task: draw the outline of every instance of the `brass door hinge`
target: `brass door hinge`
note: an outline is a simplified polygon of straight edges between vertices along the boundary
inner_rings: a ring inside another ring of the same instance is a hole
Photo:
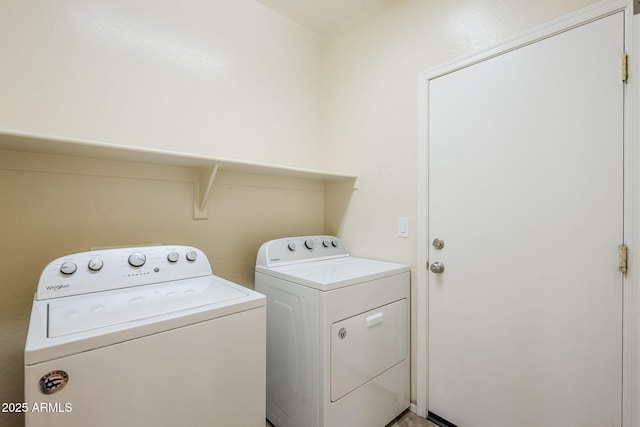
[[[627,55],[626,53],[622,55],[621,60],[621,80],[625,83],[628,79],[628,53]]]
[[[619,245],[619,270],[624,273],[628,272],[627,271],[627,267],[628,249],[627,245],[623,244]]]

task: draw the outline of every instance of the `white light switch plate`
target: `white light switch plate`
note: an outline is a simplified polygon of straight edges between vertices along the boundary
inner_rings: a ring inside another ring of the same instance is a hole
[[[409,221],[407,217],[399,217],[398,220],[397,227],[397,231],[398,237],[409,237]]]

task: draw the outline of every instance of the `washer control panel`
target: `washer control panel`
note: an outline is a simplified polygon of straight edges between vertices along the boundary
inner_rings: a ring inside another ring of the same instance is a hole
[[[199,249],[186,246],[164,245],[162,246],[153,246],[96,250],[68,255],[57,259],[48,264],[41,275],[36,295],[37,300],[47,299],[137,286],[203,276],[212,274],[209,262],[205,254]]]
[[[303,236],[278,239],[264,243],[260,248],[257,255],[256,266],[272,267],[303,262],[349,256],[348,251],[342,240],[335,236]]]

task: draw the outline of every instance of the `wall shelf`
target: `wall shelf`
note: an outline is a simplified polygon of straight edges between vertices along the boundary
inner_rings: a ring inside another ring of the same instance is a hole
[[[221,171],[287,177],[331,182],[340,181],[352,181],[354,189],[357,189],[357,175],[328,172],[317,170],[243,161],[219,157],[113,144],[94,141],[26,133],[12,130],[0,129],[0,151],[7,151],[42,154],[47,154],[120,161],[187,167],[197,169],[194,196],[194,219],[206,219],[208,214],[206,207],[217,172]]]

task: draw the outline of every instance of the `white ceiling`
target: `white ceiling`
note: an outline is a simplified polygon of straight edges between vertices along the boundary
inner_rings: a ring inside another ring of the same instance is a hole
[[[387,0],[256,0],[267,7],[316,33],[323,35],[331,31],[339,25],[363,11]]]

